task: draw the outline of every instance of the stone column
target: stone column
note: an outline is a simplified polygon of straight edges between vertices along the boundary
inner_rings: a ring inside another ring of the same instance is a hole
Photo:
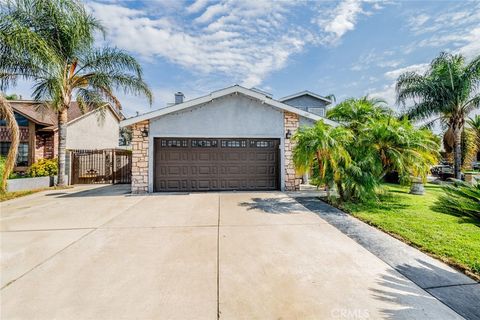
[[[300,189],[301,176],[297,175],[293,161],[293,153],[294,143],[292,139],[286,139],[285,137],[284,144],[285,144],[284,149],[285,178],[285,191],[295,191]],[[296,114],[288,112],[284,112],[284,129],[286,134],[289,129],[293,136],[299,127],[299,116]]]
[[[149,142],[148,137],[143,137],[142,131],[149,129],[149,120],[136,123],[132,126],[132,182],[131,187],[132,193],[137,194],[144,193],[148,192],[148,152]]]

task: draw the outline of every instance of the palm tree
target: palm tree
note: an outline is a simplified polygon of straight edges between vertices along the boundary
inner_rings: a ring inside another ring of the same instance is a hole
[[[359,136],[357,147],[368,149],[369,147],[375,155],[381,169],[381,173],[379,177],[381,180],[388,172],[396,171],[403,182],[410,182],[410,176],[421,178],[425,180],[431,166],[438,162],[439,154],[439,141],[429,129],[417,129],[406,119],[399,120],[392,117],[377,120],[366,127]]]
[[[14,167],[16,161],[19,142],[20,143],[19,130],[14,114],[13,110],[9,103],[1,93],[0,95],[0,116],[6,120],[8,129],[9,129],[11,137],[11,142],[10,147],[5,165],[4,171],[2,174],[2,179],[0,188],[0,192],[5,192],[6,188],[7,180]]]
[[[392,111],[387,107],[386,103],[383,99],[373,98],[366,96],[359,99],[351,98],[343,101],[327,112],[327,118],[343,123],[348,125],[349,128],[356,132],[360,126],[364,125],[371,122],[388,116]]]
[[[48,101],[48,107],[52,108],[58,113],[58,132],[59,136],[58,153],[59,172],[58,185],[64,185],[66,142],[67,112],[71,102],[76,100],[83,109],[101,107],[108,103],[112,104],[120,110],[122,106],[113,91],[120,89],[125,93],[146,96],[151,104],[152,93],[142,78],[142,68],[132,56],[122,50],[107,47],[101,48],[94,47],[95,32],[104,32],[101,24],[87,12],[81,3],[75,0],[57,0],[53,1],[33,0],[8,0],[0,3],[0,91],[12,85],[20,78],[33,82],[33,99]]]
[[[453,147],[455,175],[457,179],[461,179],[461,137],[466,118],[471,111],[480,107],[480,95],[478,88],[480,81],[480,55],[473,59],[469,64],[462,55],[454,55],[446,53],[442,53],[432,61],[427,71],[423,75],[415,72],[406,72],[399,77],[396,84],[397,102],[405,104],[409,101],[413,101],[413,106],[408,110],[407,115],[410,119],[427,120],[431,123],[439,119],[447,129],[444,139],[445,145]]]
[[[349,130],[341,127],[334,128],[327,125],[321,120],[311,127],[303,127],[299,129],[293,138],[296,143],[293,153],[293,160],[295,165],[298,170],[304,172],[311,169],[315,162],[318,166],[320,179],[328,185],[332,182],[336,184],[341,199],[344,200],[345,197],[342,182],[342,169],[348,166],[351,161],[350,156],[345,147],[354,137]],[[327,177],[332,179],[328,181]]]
[[[477,141],[478,146],[480,146],[480,115],[477,115],[473,118],[469,118],[467,122],[472,129],[475,133]]]

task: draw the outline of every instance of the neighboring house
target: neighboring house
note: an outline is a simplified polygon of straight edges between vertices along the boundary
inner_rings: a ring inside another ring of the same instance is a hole
[[[24,171],[33,163],[43,158],[53,158],[57,155],[58,143],[58,125],[56,113],[42,104],[34,101],[9,101],[14,111],[20,131],[20,142],[15,171]],[[67,149],[94,149],[117,148],[119,139],[119,123],[122,117],[110,106],[103,108],[86,111],[81,110],[77,103],[72,103],[68,110],[67,137]],[[11,136],[4,119],[0,119],[0,155],[6,156],[10,147]]]
[[[314,93],[306,92],[285,98],[281,101],[272,99],[269,95],[254,89],[248,89],[235,85],[196,99],[184,102],[182,93],[176,93],[176,104],[122,121],[121,127],[130,126],[133,132],[132,147],[132,193],[168,191],[250,190],[298,190],[301,178],[296,174],[292,159],[293,142],[291,137],[301,125],[311,125],[316,121],[322,119],[333,126],[337,124],[310,111],[319,111],[311,108],[325,108],[331,101]]]

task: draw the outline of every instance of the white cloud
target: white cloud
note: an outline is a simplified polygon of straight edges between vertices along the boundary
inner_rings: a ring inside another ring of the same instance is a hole
[[[364,10],[363,5],[368,4],[372,10],[377,11],[383,9],[383,6],[379,4],[388,2],[353,0],[343,0],[333,8],[329,10],[320,5],[318,12],[319,17],[312,21],[320,27],[323,34],[319,36],[321,42],[331,45],[336,45],[339,41],[346,33],[355,29],[359,18],[362,15],[368,16],[372,14],[372,12]]]
[[[426,71],[429,65],[428,63],[424,63],[420,64],[416,64],[396,69],[389,71],[384,74],[387,79],[395,80],[402,74],[406,72],[415,72],[422,73]]]
[[[322,14],[326,14],[326,18],[321,17],[316,21],[323,31],[327,33],[323,40],[330,43],[335,44],[347,32],[355,29],[355,26],[357,22],[358,15],[365,13],[362,8],[361,1],[357,0],[345,0],[341,2],[332,10]]]
[[[247,1],[240,2],[231,0],[212,5],[204,2],[196,2],[187,8],[187,13],[196,11],[199,15],[194,23],[187,24],[178,16],[168,16],[152,17],[140,9],[131,9],[114,4],[92,2],[88,4],[95,16],[103,22],[108,29],[108,41],[121,48],[136,52],[146,59],[162,57],[193,72],[205,74],[219,73],[227,76],[234,82],[249,86],[259,85],[265,77],[273,71],[283,68],[292,54],[302,51],[308,39],[308,32],[299,27],[285,23],[291,2]]]
[[[458,49],[457,51],[465,56],[469,59],[472,58],[477,55],[480,54],[480,27],[473,29],[468,34],[464,36],[465,44],[459,48]]]
[[[393,84],[385,85],[382,89],[378,90],[372,89],[367,90],[366,94],[367,94],[371,97],[384,99],[388,104],[388,105],[393,107],[395,104],[396,100],[395,83],[391,83]]]
[[[197,0],[187,4],[183,10],[166,10],[160,3],[156,9],[154,3],[148,2],[142,7],[131,9],[119,3],[86,2],[93,13],[108,28],[107,41],[113,45],[137,53],[144,59],[153,61],[162,58],[191,72],[201,74],[203,78],[213,76],[228,78],[230,83],[238,83],[248,87],[260,85],[265,78],[274,71],[284,68],[292,55],[302,52],[307,45],[334,45],[347,32],[355,29],[359,15],[369,15],[361,6],[368,6],[374,10],[382,8],[377,1],[343,0],[328,11],[330,4],[324,3],[315,4],[286,0],[282,1],[252,0],[222,0],[214,3],[210,0]],[[305,9],[317,16],[327,17],[312,24],[296,20],[298,13]]]
[[[463,54],[469,59],[479,52],[480,34],[480,2],[460,2],[453,6],[446,6],[444,10],[429,16],[424,13],[414,16],[409,19],[409,29],[417,36],[422,35],[423,39],[415,41],[404,48],[404,52],[410,53],[421,48],[430,47],[439,48],[443,51],[459,52]]]
[[[374,49],[371,49],[369,52],[361,55],[360,56],[357,61],[354,62],[349,70],[356,71],[369,70],[372,66],[382,68],[391,68],[398,67],[404,60],[400,58],[393,58],[394,52],[389,50],[386,50],[382,52],[378,52]]]
[[[417,32],[421,31],[425,25],[426,22],[430,20],[430,16],[424,13],[420,13],[420,14],[412,16],[408,19],[408,24],[411,30]]]
[[[200,11],[206,6],[208,5],[210,1],[208,0],[197,0],[194,2],[186,8],[187,12],[191,14],[196,13]]]

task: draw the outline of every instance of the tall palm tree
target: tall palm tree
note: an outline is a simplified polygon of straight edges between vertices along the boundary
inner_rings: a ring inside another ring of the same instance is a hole
[[[7,180],[14,167],[17,157],[18,147],[20,140],[18,124],[17,124],[12,107],[2,94],[0,94],[0,116],[6,120],[8,129],[9,129],[11,142],[4,169],[4,171],[2,174],[2,179],[0,187],[0,192],[5,192],[6,188]]]
[[[341,199],[344,200],[344,194],[342,182],[342,169],[349,165],[351,161],[350,156],[345,146],[354,138],[350,131],[342,127],[338,127],[334,128],[327,125],[321,120],[311,127],[303,127],[299,129],[293,138],[296,143],[293,153],[293,160],[297,169],[304,172],[312,167],[315,161],[317,163],[320,177],[321,180],[329,184],[329,181],[325,181],[326,175],[330,176],[336,185]]]
[[[461,137],[466,118],[471,111],[480,107],[480,94],[478,90],[480,83],[480,55],[467,64],[463,55],[454,55],[446,53],[442,53],[432,61],[427,71],[423,75],[415,72],[406,72],[399,77],[396,84],[397,102],[404,104],[413,100],[413,105],[407,112],[408,118],[432,121],[440,120],[447,128],[444,140],[445,144],[453,146],[455,175],[457,179],[461,179]]]
[[[16,79],[21,78],[33,82],[33,99],[48,101],[48,107],[52,108],[58,113],[58,131],[59,135],[58,154],[59,171],[58,184],[64,185],[66,142],[67,112],[71,102],[75,100],[84,108],[102,107],[109,102],[121,110],[121,105],[113,90],[121,89],[125,93],[145,96],[151,104],[152,93],[142,78],[142,68],[132,56],[122,50],[107,47],[99,48],[93,46],[96,32],[104,32],[100,22],[87,12],[81,3],[75,0],[56,0],[52,1],[36,0],[7,0],[0,3],[0,90],[15,84]]]

